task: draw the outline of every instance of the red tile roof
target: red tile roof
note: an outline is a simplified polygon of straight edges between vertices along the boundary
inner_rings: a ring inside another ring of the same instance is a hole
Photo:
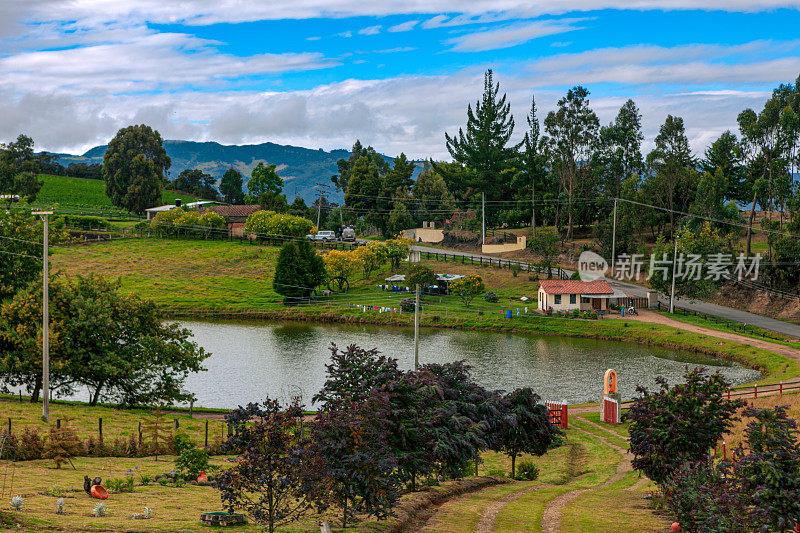
[[[218,205],[216,206],[210,206],[204,209],[204,211],[212,211],[217,213],[226,218],[238,218],[242,217],[246,219],[251,214],[261,209],[260,205]]]
[[[613,290],[606,280],[587,281],[575,280],[540,280],[540,286],[547,294],[612,294]]]

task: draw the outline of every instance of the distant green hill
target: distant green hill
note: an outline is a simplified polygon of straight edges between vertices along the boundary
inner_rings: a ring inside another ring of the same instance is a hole
[[[51,175],[38,175],[39,179],[45,181],[33,205],[37,207],[52,207],[58,205],[59,212],[80,213],[87,213],[110,216],[128,214],[122,210],[112,205],[110,200],[105,193],[105,182],[98,180],[92,180]],[[195,197],[166,190],[162,194],[162,204],[172,204],[176,198],[181,198],[183,202],[190,202],[198,199]]]
[[[270,143],[254,145],[222,145],[216,142],[200,142],[177,140],[164,140],[164,146],[172,161],[169,171],[170,178],[174,179],[184,170],[190,168],[198,168],[218,179],[230,168],[237,168],[248,179],[253,168],[261,161],[277,165],[278,172],[285,182],[284,191],[290,202],[295,195],[303,197],[308,203],[312,202],[318,193],[312,188],[317,182],[331,185],[330,177],[337,173],[338,169],[336,164],[339,159],[349,157],[350,152],[346,150],[337,150],[327,151]],[[81,156],[65,154],[57,154],[60,163],[65,166],[71,163],[101,163],[107,145],[94,147]],[[332,192],[328,198],[332,201],[342,201],[341,192]],[[383,156],[390,162],[391,157]]]

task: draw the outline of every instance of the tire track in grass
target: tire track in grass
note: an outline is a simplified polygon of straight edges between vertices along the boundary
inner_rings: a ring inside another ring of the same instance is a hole
[[[627,451],[620,447],[614,444],[609,442],[601,436],[573,425],[573,429],[596,439],[602,443],[620,454],[620,461],[617,465],[616,472],[605,482],[597,486],[590,488],[573,490],[559,495],[548,503],[542,516],[542,533],[557,533],[560,527],[562,512],[565,506],[571,501],[583,494],[592,491],[600,490],[608,487],[620,480],[632,469],[630,460],[626,457]]]
[[[531,487],[509,494],[502,498],[493,502],[487,506],[481,514],[479,521],[474,531],[476,533],[491,533],[498,514],[502,508],[506,506],[507,504],[516,500],[523,496],[540,489],[555,486],[551,484],[542,484]]]

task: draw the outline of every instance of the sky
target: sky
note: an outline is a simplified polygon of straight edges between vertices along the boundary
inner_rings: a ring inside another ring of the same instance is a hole
[[[120,127],[146,122],[167,138],[238,144],[269,142],[324,149],[349,148],[357,138],[389,156],[403,152],[414,158],[449,159],[443,136],[466,124],[466,107],[480,98],[485,70],[490,69],[509,99],[516,122],[515,139],[521,139],[533,96],[541,122],[571,86],[584,85],[590,92],[590,104],[604,124],[611,122],[624,101],[632,97],[642,111],[646,150],[668,114],[683,116],[692,147],[698,155],[726,128],[736,132],[736,115],[748,107],[759,110],[775,86],[793,82],[800,73],[800,1],[688,0],[462,0],[458,2],[438,0],[278,0],[0,0],[0,142],[8,142],[22,132],[34,138],[37,150],[78,153],[109,141]]]

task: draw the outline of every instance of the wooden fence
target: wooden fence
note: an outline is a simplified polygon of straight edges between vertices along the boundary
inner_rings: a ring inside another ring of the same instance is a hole
[[[539,266],[523,261],[499,258],[466,255],[451,253],[444,251],[438,251],[434,252],[426,251],[420,251],[420,258],[427,260],[434,260],[438,262],[448,262],[474,265],[474,264],[494,266],[511,269],[513,266],[517,266],[521,271],[547,274],[549,269],[550,274],[562,279],[570,279],[570,277],[563,268],[556,266],[550,268]]]

